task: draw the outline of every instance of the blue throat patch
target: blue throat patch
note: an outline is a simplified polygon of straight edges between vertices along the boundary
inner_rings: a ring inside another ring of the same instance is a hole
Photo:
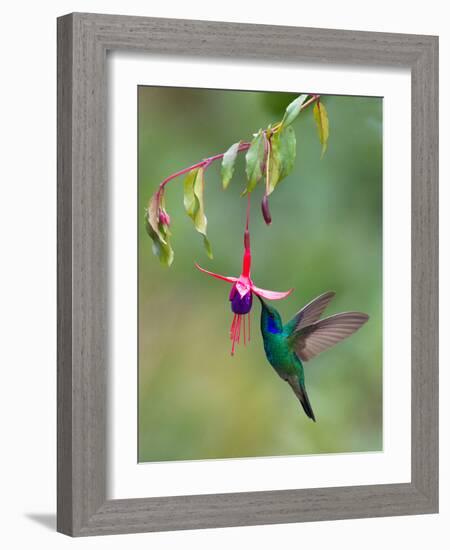
[[[277,326],[276,322],[270,315],[268,318],[268,323],[267,327],[268,331],[274,334],[277,334],[281,332]]]

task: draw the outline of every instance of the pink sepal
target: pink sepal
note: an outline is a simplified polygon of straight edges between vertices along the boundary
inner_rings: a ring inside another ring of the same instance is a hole
[[[217,274],[204,269],[201,267],[196,263],[195,262],[195,266],[201,271],[215,278],[231,283],[235,283],[238,279],[235,277],[230,277]]]
[[[291,289],[285,292],[270,291],[270,290],[261,289],[253,285],[252,290],[256,295],[260,296],[269,300],[278,300],[283,299],[290,295],[294,289]]]

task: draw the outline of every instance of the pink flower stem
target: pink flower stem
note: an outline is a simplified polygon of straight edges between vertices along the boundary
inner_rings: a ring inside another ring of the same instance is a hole
[[[221,153],[207,158],[197,163],[172,174],[163,180],[160,184],[158,193],[161,193],[165,186],[173,179],[177,177],[185,174],[191,171],[202,167],[206,168],[213,162],[217,160],[222,159],[225,153]],[[243,152],[248,150],[251,143],[245,142],[241,143],[238,149],[238,152]]]
[[[250,208],[250,201],[251,193],[248,193],[247,198],[248,198],[247,202],[246,217],[246,226],[245,228],[247,232],[249,229]]]

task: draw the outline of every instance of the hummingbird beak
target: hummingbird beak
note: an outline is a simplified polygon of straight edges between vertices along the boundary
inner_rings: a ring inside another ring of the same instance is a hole
[[[267,306],[264,300],[258,295],[256,295],[260,302],[263,309],[267,309]]]

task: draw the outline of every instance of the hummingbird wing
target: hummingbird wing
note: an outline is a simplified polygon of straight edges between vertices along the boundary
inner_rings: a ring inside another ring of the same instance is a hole
[[[295,331],[289,338],[289,342],[300,360],[307,361],[338,343],[348,337],[360,328],[370,318],[367,314],[356,312],[346,312],[331,316]]]
[[[317,297],[298,311],[290,321],[286,324],[285,329],[287,329],[288,334],[299,331],[304,328],[311,325],[320,319],[320,317],[330,302],[335,297],[335,292],[329,291]]]

